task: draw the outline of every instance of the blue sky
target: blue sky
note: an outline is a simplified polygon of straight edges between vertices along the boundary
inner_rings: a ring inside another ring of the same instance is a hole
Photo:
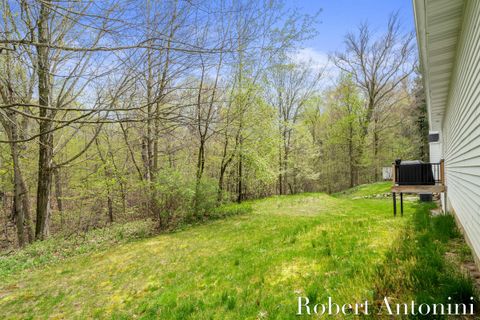
[[[391,12],[398,11],[403,24],[406,30],[414,30],[414,24],[412,4],[412,0],[290,0],[288,2],[290,7],[295,7],[301,10],[302,13],[311,13],[324,9],[320,15],[321,24],[318,27],[319,34],[316,38],[309,41],[304,45],[326,53],[342,49],[343,43],[343,38],[346,33],[355,29],[358,24],[367,21],[375,28],[380,31],[386,24],[388,17]]]
[[[318,30],[318,35],[314,38],[304,43],[302,47],[298,49],[294,57],[299,61],[311,61],[315,63],[320,67],[327,65],[328,58],[328,54],[342,50],[344,46],[343,41],[344,35],[350,31],[354,31],[360,23],[367,22],[371,25],[373,29],[379,32],[385,29],[390,13],[398,11],[403,27],[407,31],[414,31],[414,21],[412,4],[412,0],[287,0],[287,6],[291,8],[297,8],[301,13],[312,14],[322,9],[319,19],[321,23],[317,26]],[[332,71],[327,74],[327,83],[335,78],[337,74],[336,70],[326,69]]]

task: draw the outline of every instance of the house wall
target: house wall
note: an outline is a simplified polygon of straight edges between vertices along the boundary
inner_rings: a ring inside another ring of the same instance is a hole
[[[430,162],[435,163],[439,163],[440,161],[443,157],[442,146],[441,141],[437,141],[439,142],[430,142],[429,144],[429,148]]]
[[[468,239],[477,256],[480,256],[480,1],[474,0],[469,0],[466,5],[458,47],[455,66],[452,76],[448,101],[442,127],[443,137],[443,156],[445,160],[445,169],[448,201],[447,209],[451,206],[464,230]]]

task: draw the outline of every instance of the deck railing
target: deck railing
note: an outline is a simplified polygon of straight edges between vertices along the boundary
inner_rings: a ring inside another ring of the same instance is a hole
[[[392,176],[393,184],[392,189],[393,207],[394,217],[397,211],[396,206],[396,193],[400,194],[401,213],[403,217],[403,193],[415,193],[419,194],[432,193],[443,193],[445,204],[446,202],[446,195],[445,176],[444,161],[443,159],[438,163],[408,162],[395,161],[392,166],[393,178]]]
[[[392,168],[394,185],[411,185],[409,186],[422,185],[426,186],[431,185],[444,185],[444,161],[442,160],[437,163],[409,163],[405,164],[398,161],[393,164]]]

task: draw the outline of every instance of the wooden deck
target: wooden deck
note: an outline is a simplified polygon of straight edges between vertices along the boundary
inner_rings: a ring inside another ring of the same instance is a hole
[[[423,194],[434,193],[443,194],[444,200],[446,204],[446,195],[445,176],[444,161],[442,158],[439,163],[440,175],[439,179],[434,181],[437,184],[431,185],[398,185],[396,174],[396,165],[394,162],[392,165],[393,177],[392,181],[393,185],[391,189],[393,201],[393,211],[395,217],[397,212],[396,199],[396,194],[399,193],[400,195],[400,200],[401,214],[403,217],[403,193],[408,193]]]
[[[446,186],[444,185],[394,185],[396,186],[392,186],[391,191],[397,193],[415,193],[419,194],[424,193],[438,193],[445,192],[446,190]]]

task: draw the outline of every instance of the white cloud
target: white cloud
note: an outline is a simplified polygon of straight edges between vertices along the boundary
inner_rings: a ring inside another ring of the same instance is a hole
[[[316,68],[321,69],[325,67],[329,62],[328,55],[324,53],[309,47],[303,48],[293,53],[292,59],[297,63],[307,63],[311,64],[312,68]]]
[[[304,63],[309,64],[311,68],[319,71],[323,71],[322,84],[324,86],[328,86],[332,84],[338,76],[339,72],[337,68],[333,65],[328,56],[329,55],[324,52],[313,49],[315,48],[307,47],[298,50],[292,54],[292,60],[296,63]]]

